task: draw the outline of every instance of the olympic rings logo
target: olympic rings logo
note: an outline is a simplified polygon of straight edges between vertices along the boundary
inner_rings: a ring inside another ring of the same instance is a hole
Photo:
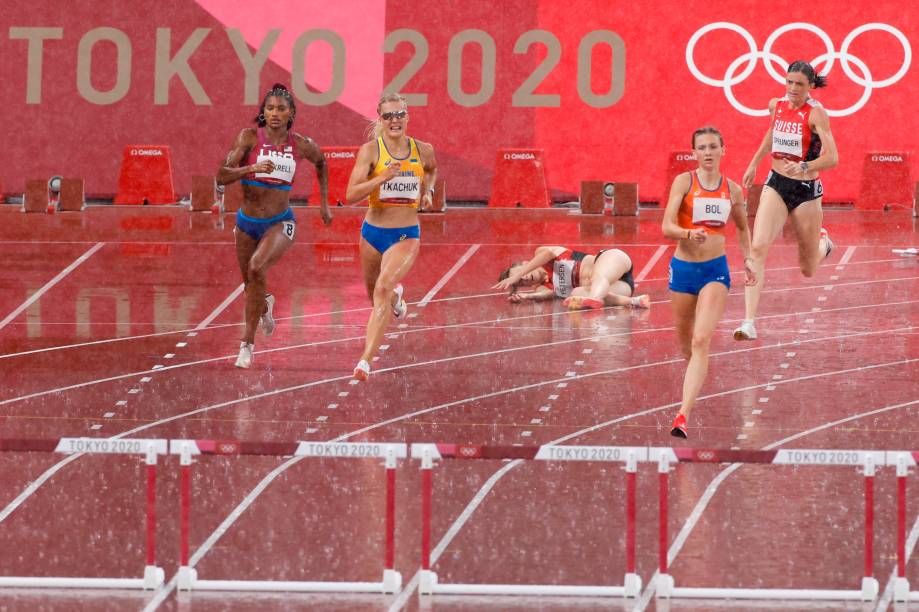
[[[767,72],[780,84],[785,84],[785,71],[789,63],[783,58],[772,52],[772,48],[779,37],[790,31],[803,30],[816,34],[825,45],[826,51],[809,62],[817,69],[822,65],[821,74],[828,75],[837,59],[848,78],[865,89],[858,101],[843,110],[826,110],[829,116],[845,116],[855,113],[865,105],[874,89],[887,87],[897,82],[906,74],[911,62],[911,47],[905,35],[895,27],[882,23],[869,23],[855,28],[845,37],[839,51],[835,50],[833,42],[825,31],[815,25],[799,22],[786,24],[776,29],[767,39],[761,51],[757,50],[756,42],[748,31],[739,25],[728,22],[715,22],[702,27],[693,34],[686,46],[686,63],[693,76],[706,85],[723,88],[727,99],[735,109],[747,115],[756,116],[765,116],[769,114],[768,109],[751,109],[740,103],[734,95],[732,87],[744,81],[756,68],[757,60],[762,59]],[[699,40],[709,32],[723,29],[733,31],[740,35],[748,45],[749,52],[741,55],[731,62],[722,79],[716,79],[701,73],[694,61],[694,49]],[[849,47],[860,34],[875,30],[885,32],[893,36],[902,46],[904,55],[902,64],[894,76],[876,81],[866,63],[856,56],[849,53]],[[852,68],[853,63],[861,74],[857,75]],[[744,69],[739,68],[746,62]]]

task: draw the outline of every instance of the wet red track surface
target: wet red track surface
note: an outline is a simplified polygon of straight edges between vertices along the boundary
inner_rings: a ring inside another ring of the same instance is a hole
[[[360,210],[338,208],[331,228],[322,227],[316,210],[298,209],[298,243],[268,275],[279,324],[273,337],[258,336],[252,370],[233,368],[243,318],[238,276],[230,220],[180,209],[92,207],[81,213],[27,215],[3,206],[0,281],[0,404],[3,438],[112,437],[227,439],[262,441],[326,440],[538,445],[560,440],[579,445],[672,446],[669,425],[679,400],[684,364],[678,355],[665,281],[673,244],[660,238],[660,213],[643,209],[640,219],[585,217],[564,211],[454,209],[422,220],[422,254],[404,285],[413,317],[393,326],[369,384],[350,385],[369,311],[356,258]],[[701,448],[915,449],[919,426],[919,260],[890,253],[892,248],[917,245],[917,220],[905,213],[828,212],[825,221],[838,247],[813,279],[798,272],[794,242],[786,233],[771,250],[756,343],[736,343],[729,334],[743,316],[743,288],[735,286],[712,346],[710,373],[684,445]],[[379,581],[382,573],[385,481],[379,461],[206,456],[192,466],[191,554],[199,576],[206,579]],[[477,461],[444,461],[434,466],[433,567],[442,582],[620,584],[625,570],[624,476],[620,464]],[[743,466],[720,478],[727,465],[679,464],[670,478],[670,535],[688,530],[670,565],[677,586],[859,588],[862,574],[863,479],[854,468]],[[810,609],[885,609],[895,560],[895,482],[892,468],[879,469],[876,486],[875,573],[882,595],[874,604],[656,600],[648,585],[657,567],[657,471],[649,462],[638,469],[637,572],[645,583],[639,600],[436,596],[420,600],[413,580],[420,562],[420,479],[417,461],[402,461],[397,474],[396,566],[406,586],[398,595],[176,593],[173,580],[179,563],[178,459],[159,461],[157,559],[168,582],[158,593],[0,589],[0,609],[302,609],[573,610],[634,608],[683,610]],[[139,577],[144,566],[144,467],[139,457],[0,452],[0,565],[3,575]],[[649,313],[617,309],[571,314],[558,303],[511,305],[489,288],[506,262],[527,257],[537,244],[619,246],[631,254],[642,291],[655,301]],[[734,277],[741,257],[735,243],[728,242]],[[919,586],[919,566],[910,561],[906,578]],[[906,527],[913,529],[919,504],[909,503]],[[691,516],[705,493],[712,497],[698,516]],[[478,494],[481,504],[463,514]]]

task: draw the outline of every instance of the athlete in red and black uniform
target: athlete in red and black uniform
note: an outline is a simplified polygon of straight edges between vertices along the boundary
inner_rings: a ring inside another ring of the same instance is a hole
[[[825,77],[817,74],[811,65],[803,61],[796,61],[789,66],[786,77],[786,97],[770,100],[771,123],[743,178],[743,185],[748,189],[753,185],[757,165],[771,151],[771,169],[761,195],[754,223],[752,246],[753,268],[757,283],[745,288],[745,320],[733,333],[736,340],[752,340],[757,338],[754,322],[764,281],[765,261],[769,248],[781,232],[786,219],[790,217],[796,231],[800,271],[806,277],[813,276],[822,260],[835,248],[825,229],[821,228],[823,187],[818,172],[834,167],[838,162],[837,149],[830,129],[828,115],[822,106],[810,96],[810,90],[826,86]]]
[[[517,303],[527,300],[565,299],[564,303],[569,309],[600,308],[607,306],[627,306],[645,308],[650,307],[650,298],[646,295],[632,297],[635,287],[632,271],[632,263],[627,254],[619,249],[604,249],[594,255],[560,246],[541,246],[536,249],[533,259],[513,264],[501,274],[495,288],[509,291],[508,300]],[[520,292],[519,288],[535,288],[526,292]]]
[[[321,193],[321,215],[325,224],[332,222],[328,202],[327,169],[321,149],[313,140],[290,131],[296,112],[295,104],[289,90],[277,83],[265,96],[255,123],[259,127],[242,129],[217,176],[217,183],[223,185],[239,180],[243,186],[243,203],[238,213],[234,230],[237,256],[245,287],[245,328],[235,366],[242,368],[250,367],[254,350],[254,336],[260,320],[265,334],[270,336],[275,326],[273,315],[274,297],[267,293],[267,271],[293,243],[297,222],[289,205],[289,196],[296,169],[297,159],[307,159],[316,167]]]

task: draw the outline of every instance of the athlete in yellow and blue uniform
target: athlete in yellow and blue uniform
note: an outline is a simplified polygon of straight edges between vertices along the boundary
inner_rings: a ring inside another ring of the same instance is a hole
[[[402,297],[404,290],[400,282],[412,267],[420,249],[420,230],[417,215],[420,206],[422,210],[432,209],[437,169],[433,146],[408,137],[406,131],[409,118],[405,99],[398,94],[386,94],[377,105],[378,118],[373,124],[373,139],[363,144],[359,150],[347,189],[346,198],[351,203],[369,199],[369,208],[361,229],[360,251],[361,265],[367,292],[373,306],[367,329],[365,348],[354,370],[354,378],[364,381],[369,378],[371,361],[376,354],[392,316],[404,318],[408,308]]]

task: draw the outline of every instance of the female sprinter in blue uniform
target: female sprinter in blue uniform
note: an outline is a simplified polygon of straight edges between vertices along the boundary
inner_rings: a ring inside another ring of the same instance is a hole
[[[234,230],[237,256],[245,287],[245,329],[235,366],[249,369],[253,358],[255,333],[260,321],[265,335],[271,335],[275,326],[273,315],[274,296],[267,293],[267,271],[292,246],[296,228],[296,220],[288,202],[298,159],[307,159],[316,167],[321,192],[321,217],[327,226],[332,219],[328,203],[328,176],[324,157],[318,145],[311,139],[289,131],[296,115],[295,103],[289,91],[282,84],[276,84],[266,94],[255,122],[259,127],[242,129],[217,176],[217,183],[223,185],[242,179],[244,201],[238,213]]]
[[[730,217],[737,226],[739,243],[744,256],[746,286],[756,283],[750,256],[750,235],[742,192],[739,186],[720,174],[720,163],[724,152],[723,137],[715,127],[706,126],[693,132],[692,147],[699,166],[696,170],[678,175],[673,182],[662,222],[663,236],[679,241],[669,269],[672,307],[681,352],[688,361],[683,383],[681,407],[672,425],[671,435],[687,438],[687,423],[707,373],[711,337],[724,310],[730,286],[730,276],[725,250],[724,225]]]
[[[345,196],[349,204],[369,198],[369,208],[361,229],[360,250],[361,265],[367,292],[372,304],[364,351],[353,371],[354,379],[365,381],[370,377],[370,364],[379,347],[392,316],[402,319],[407,315],[407,306],[403,298],[402,278],[409,272],[419,252],[420,232],[417,215],[419,203],[423,211],[432,208],[437,165],[432,145],[407,137],[406,130],[409,118],[405,98],[393,92],[383,96],[377,105],[378,118],[373,125],[373,138],[360,147]]]
[[[821,229],[823,188],[819,173],[835,166],[838,161],[837,149],[830,129],[828,116],[822,105],[809,96],[811,89],[825,87],[826,81],[808,62],[798,60],[789,66],[786,77],[786,96],[780,99],[772,99],[769,104],[772,120],[763,140],[744,174],[743,184],[748,189],[752,186],[757,166],[765,155],[771,151],[771,169],[761,195],[755,219],[752,243],[753,268],[759,282],[745,289],[745,320],[734,332],[735,340],[753,340],[757,338],[754,322],[764,281],[765,261],[770,246],[779,235],[786,220],[790,217],[797,237],[799,266],[804,277],[813,276],[822,260],[829,256],[834,246],[825,229]]]

